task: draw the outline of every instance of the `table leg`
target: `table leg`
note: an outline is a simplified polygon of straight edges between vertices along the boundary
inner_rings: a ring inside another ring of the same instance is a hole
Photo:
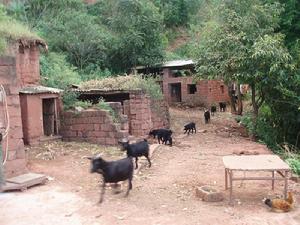
[[[275,175],[275,171],[272,171],[272,189],[274,192],[274,184],[275,180],[274,179]]]
[[[230,200],[229,204],[232,205],[233,205],[233,201],[232,197],[233,187],[232,183],[234,182],[232,181],[233,173],[232,175],[233,171],[232,170],[227,172],[229,172],[229,177],[230,191],[230,198],[229,196]]]
[[[228,173],[226,167],[225,169],[225,190],[229,189],[228,188]]]
[[[285,180],[284,189],[284,198],[286,199],[287,198],[287,194],[288,182],[288,171],[285,171],[284,176],[284,182]]]

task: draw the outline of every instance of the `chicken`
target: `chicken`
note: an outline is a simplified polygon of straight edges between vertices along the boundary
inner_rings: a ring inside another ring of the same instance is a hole
[[[264,199],[264,203],[270,207],[272,211],[277,212],[288,212],[293,208],[294,200],[293,196],[291,192],[288,192],[288,197],[285,199]]]

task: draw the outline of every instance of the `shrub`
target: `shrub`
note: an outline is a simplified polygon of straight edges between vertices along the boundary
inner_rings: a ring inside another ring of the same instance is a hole
[[[73,107],[82,107],[83,109],[87,109],[91,107],[92,107],[92,103],[88,101],[76,101],[73,105]]]
[[[300,175],[300,159],[294,158],[289,158],[287,159],[286,160],[286,161],[289,165],[294,173],[298,175]]]
[[[96,104],[96,108],[97,107],[100,109],[107,110],[112,117],[114,122],[117,123],[119,122],[119,118],[118,116],[111,106],[101,98],[102,99],[100,99],[98,104]]]

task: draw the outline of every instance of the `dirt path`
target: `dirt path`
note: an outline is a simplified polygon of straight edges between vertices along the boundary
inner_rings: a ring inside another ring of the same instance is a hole
[[[124,198],[124,190],[119,194],[112,194],[111,190],[106,191],[103,204],[100,206],[96,204],[99,199],[99,176],[88,174],[89,162],[82,157],[94,151],[85,146],[71,152],[63,153],[53,160],[49,161],[35,159],[30,161],[31,171],[47,173],[55,179],[44,186],[39,186],[22,193],[10,193],[0,194],[0,223],[5,225],[52,224],[118,224],[169,225],[173,224],[188,225],[200,224],[211,225],[227,224],[246,225],[282,224],[293,225],[300,224],[300,211],[299,207],[289,213],[279,214],[269,212],[262,202],[262,198],[282,194],[283,184],[278,182],[275,186],[275,192],[271,191],[271,183],[264,181],[248,181],[243,183],[235,182],[234,189],[235,207],[228,206],[228,193],[224,191],[224,168],[222,162],[222,156],[231,154],[235,151],[246,150],[250,152],[269,153],[265,146],[258,144],[229,132],[232,121],[229,114],[218,114],[208,126],[203,124],[202,114],[194,110],[184,111],[172,109],[172,128],[175,132],[175,143],[174,147],[160,146],[153,156],[153,164],[151,168],[145,167],[134,177],[133,188],[128,198]],[[207,203],[195,198],[195,187],[206,184],[225,192],[225,201],[217,203]],[[187,136],[182,134],[182,125],[192,120],[196,122],[199,130],[207,130],[207,132]],[[299,203],[300,185],[290,182],[288,187],[295,192]],[[114,158],[120,157],[120,152],[111,149],[106,152],[107,157]],[[71,142],[65,149],[74,148]],[[216,133],[219,129],[223,132]]]

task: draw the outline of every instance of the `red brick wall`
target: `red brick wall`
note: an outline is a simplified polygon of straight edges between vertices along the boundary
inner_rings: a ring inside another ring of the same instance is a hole
[[[105,145],[116,145],[119,139],[126,137],[128,137],[128,130],[121,130],[122,125],[120,124],[114,123],[112,118],[107,111],[103,110],[95,109],[89,109],[81,112],[75,112],[71,111],[63,112],[61,122],[61,128],[60,132],[63,137],[63,140],[70,141],[83,141]]]
[[[169,106],[165,100],[151,100],[148,96],[141,92],[130,93],[130,100],[124,101],[123,106],[124,114],[127,115],[129,122],[129,134],[136,136],[142,136],[147,135],[151,129],[158,128],[169,128],[170,124],[169,117]]]
[[[162,100],[151,100],[151,106],[150,104],[151,112],[152,129],[165,128],[169,128],[170,126],[170,122],[169,107],[166,101]]]
[[[14,57],[0,57],[0,82],[5,88],[7,96],[8,110],[9,115],[10,119],[10,128],[8,136],[8,149],[9,151],[8,160],[4,167],[5,171],[5,175],[8,177],[21,174],[26,171],[26,163],[23,139],[21,115],[21,111],[19,97],[19,93],[20,85],[17,78],[16,67],[16,61]],[[0,128],[2,133],[4,128],[6,126],[3,113],[4,107],[2,103],[0,103]],[[6,148],[6,138],[2,144],[2,149]]]
[[[142,93],[130,93],[130,96],[129,103],[127,103],[129,107],[129,113],[128,117],[129,121],[129,131],[131,135],[138,136],[142,136],[148,134],[152,127],[151,114],[150,104],[151,102],[149,97]]]
[[[182,102],[192,105],[201,105],[208,106],[215,102],[225,102],[229,101],[228,91],[226,85],[222,81],[216,80],[204,80],[196,82],[197,91],[193,94],[188,94],[188,84],[193,84],[193,77],[172,77],[171,70],[166,67],[163,71],[164,75],[163,76],[163,92],[166,99],[168,103],[172,103],[170,91],[170,84],[175,83],[181,83],[181,96]],[[224,86],[224,91],[223,93],[220,86]]]
[[[39,85],[40,81],[40,77],[39,58],[39,48],[36,46],[32,46],[29,48],[21,48],[19,52],[16,55],[17,74],[20,78],[22,87],[23,86],[34,85]]]

